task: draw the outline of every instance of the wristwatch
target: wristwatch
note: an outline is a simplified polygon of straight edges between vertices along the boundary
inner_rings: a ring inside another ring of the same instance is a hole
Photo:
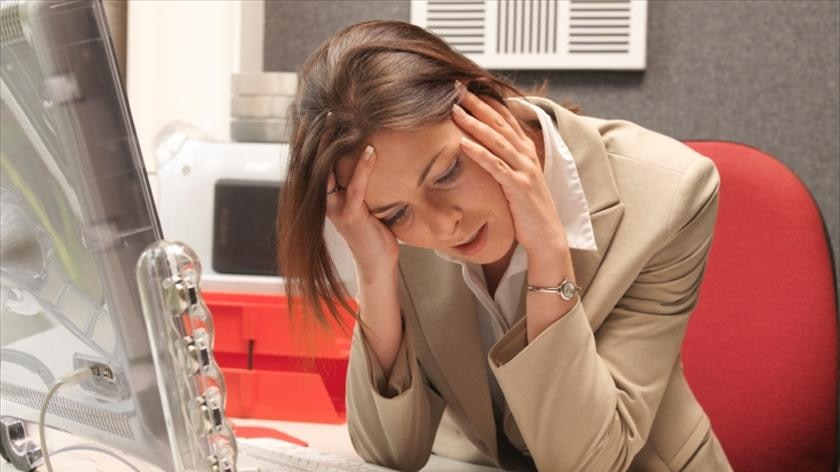
[[[556,286],[552,287],[539,287],[528,285],[527,289],[532,292],[551,293],[558,295],[562,299],[566,301],[571,301],[574,297],[574,295],[582,289],[567,277]]]

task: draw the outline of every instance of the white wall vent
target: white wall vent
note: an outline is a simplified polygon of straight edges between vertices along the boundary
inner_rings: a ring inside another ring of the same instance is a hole
[[[645,69],[646,55],[647,0],[411,0],[411,22],[439,35],[460,52],[486,69],[615,69],[634,70]]]

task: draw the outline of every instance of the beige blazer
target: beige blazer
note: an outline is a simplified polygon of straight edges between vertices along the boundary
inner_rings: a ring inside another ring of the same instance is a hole
[[[526,340],[525,293],[521,296],[518,322],[483,357],[473,297],[457,264],[443,260],[430,250],[401,247],[399,292],[405,336],[390,377],[387,381],[358,328],[354,335],[348,374],[348,421],[351,440],[359,454],[367,461],[411,472],[424,466],[431,452],[514,470],[567,471],[730,471],[730,466],[705,414],[683,377],[680,349],[689,317],[695,306],[717,215],[719,178],[712,162],[679,142],[626,121],[609,121],[576,115],[546,98],[528,97],[551,115],[576,162],[590,211],[598,252],[571,250],[575,274],[583,293],[580,301],[529,345]],[[486,368],[488,361],[507,402],[502,424],[495,424]]]

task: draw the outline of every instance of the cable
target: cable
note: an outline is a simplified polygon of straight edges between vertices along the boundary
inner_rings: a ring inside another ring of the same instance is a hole
[[[74,385],[94,376],[93,370],[89,366],[77,369],[56,381],[49,390],[41,408],[39,416],[39,431],[41,451],[48,472],[54,472],[47,451],[45,433],[45,418],[49,403],[51,399],[62,386],[69,385]]]
[[[77,450],[94,451],[106,454],[118,460],[135,472],[142,472],[142,471],[122,457],[115,453],[106,449],[93,445],[81,444],[83,445],[70,446],[60,449],[52,453],[53,456],[66,452],[76,451]]]

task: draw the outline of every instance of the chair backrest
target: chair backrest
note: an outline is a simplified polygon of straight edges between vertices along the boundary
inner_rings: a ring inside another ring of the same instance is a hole
[[[685,143],[715,162],[721,178],[719,215],[698,305],[689,324],[682,355],[687,379],[707,413],[735,471],[829,471],[837,467],[838,389],[838,317],[832,256],[822,217],[809,191],[792,171],[770,156],[754,148],[732,142],[692,141]]]

